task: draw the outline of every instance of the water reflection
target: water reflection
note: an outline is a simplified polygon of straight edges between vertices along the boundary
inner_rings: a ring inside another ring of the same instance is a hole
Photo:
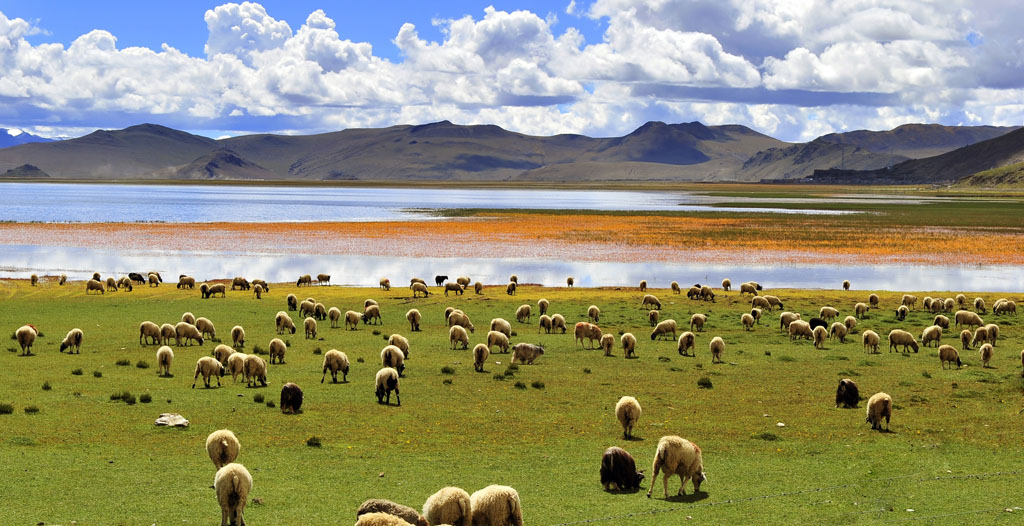
[[[570,261],[508,258],[431,258],[319,255],[122,251],[70,247],[25,246],[6,246],[0,256],[0,277],[27,278],[33,273],[43,276],[65,273],[72,279],[86,279],[98,270],[104,277],[156,270],[172,281],[181,273],[203,280],[234,277],[238,275],[278,282],[294,281],[300,274],[330,273],[335,285],[376,286],[380,277],[389,277],[396,286],[407,284],[410,277],[421,277],[430,281],[435,274],[464,275],[487,284],[505,284],[509,275],[516,273],[522,283],[536,283],[546,286],[564,286],[566,277],[574,276],[579,287],[614,286],[635,286],[643,278],[654,288],[667,287],[672,280],[685,287],[697,283],[719,285],[723,278],[730,278],[734,284],[753,279],[770,288],[837,288],[844,279],[852,280],[855,289],[890,290],[1014,292],[1024,291],[1024,267],[988,266],[983,267],[890,265],[866,266],[805,265],[784,266],[647,262]]]

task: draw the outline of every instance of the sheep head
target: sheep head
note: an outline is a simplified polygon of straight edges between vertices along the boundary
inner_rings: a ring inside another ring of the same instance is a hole
[[[701,483],[707,480],[705,472],[701,469],[698,473],[693,476],[694,492],[698,492],[700,487]]]

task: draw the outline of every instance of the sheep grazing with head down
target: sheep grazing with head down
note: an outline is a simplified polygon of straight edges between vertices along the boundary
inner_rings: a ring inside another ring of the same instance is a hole
[[[602,456],[600,475],[602,485],[606,491],[624,491],[640,489],[644,476],[643,472],[637,470],[634,458],[626,450],[614,446],[606,449]]]
[[[768,300],[762,296],[754,296],[751,300],[751,307],[754,308],[754,307],[759,308],[763,310],[772,310],[772,305]]]
[[[282,413],[291,414],[296,414],[301,413],[301,408],[303,401],[303,393],[300,387],[294,383],[288,382],[282,386],[280,398],[280,405]]]
[[[857,319],[852,316],[846,316],[843,321],[843,323],[847,330],[847,332],[851,332],[855,328],[857,324]]]
[[[837,408],[841,407],[850,408],[856,408],[859,403],[859,388],[853,380],[847,378],[839,381],[836,393],[835,402]]]
[[[183,338],[188,346],[194,341],[202,346],[204,342],[202,334],[197,327],[186,322],[180,322],[175,325],[176,343],[179,347],[183,344],[181,342]]]
[[[769,303],[770,307],[768,310],[771,311],[775,308],[780,308],[780,309],[784,308],[784,304],[779,297],[772,295],[763,295],[762,297]]]
[[[196,319],[194,324],[204,338],[208,336],[208,337],[212,339],[216,338],[216,332],[214,324],[208,319],[204,317],[200,317]]]
[[[702,332],[703,327],[707,320],[707,315],[700,313],[696,313],[691,316],[690,323],[690,329],[691,331],[696,327],[697,332]]]
[[[286,299],[288,310],[295,311],[298,309],[298,301],[297,297],[293,294],[288,294]]]
[[[72,328],[66,335],[59,348],[59,352],[63,352],[66,348],[71,355],[71,349],[73,348],[76,354],[80,352],[80,347],[84,335],[82,330],[78,328]]]
[[[604,350],[604,356],[612,356],[612,352],[615,342],[615,338],[612,334],[608,333],[607,334],[603,334],[599,342],[600,347]]]
[[[780,329],[787,331],[790,323],[797,320],[801,320],[801,315],[798,313],[794,313],[786,311],[780,314]]]
[[[213,358],[208,356],[203,356],[197,361],[192,388],[194,389],[198,377],[202,375],[204,379],[204,384],[205,388],[210,388],[210,377],[216,375],[218,387],[220,387],[220,379],[225,373],[225,368],[220,362]]]
[[[350,311],[346,311],[345,316],[344,326],[346,330],[357,330],[360,322],[362,318],[362,314],[356,311],[348,310]]]
[[[687,480],[693,480],[694,493],[699,492],[700,485],[706,478],[703,469],[703,462],[701,449],[695,444],[678,436],[663,436],[659,441],[653,464],[651,484],[646,496],[650,498],[659,472],[664,471],[663,481],[664,489],[664,496],[668,498],[668,479],[673,475],[678,475],[682,481],[678,495],[685,495],[685,487]]]
[[[503,333],[494,330],[488,332],[486,345],[489,349],[497,345],[500,352],[508,352],[509,348],[509,338]]]
[[[551,316],[552,322],[552,331],[555,331],[557,329],[561,329],[561,334],[565,334],[567,330],[566,322],[564,318],[561,314],[555,314]]]
[[[942,327],[936,325],[932,325],[924,329],[921,338],[923,347],[928,347],[930,343],[934,343],[934,347],[938,347],[940,345],[942,334]]]
[[[642,409],[638,401],[633,396],[622,396],[616,404],[615,409],[615,415],[623,429],[623,438],[628,439],[632,438],[633,429],[642,414]]]
[[[650,310],[648,313],[648,320],[651,327],[656,326],[659,321],[660,317],[660,312],[657,310]]]
[[[876,354],[880,352],[878,348],[880,341],[879,335],[875,332],[867,329],[862,335],[863,347],[867,353],[869,351]]]
[[[574,343],[578,342],[582,347],[587,348],[582,340],[586,339],[591,343],[590,349],[594,349],[594,344],[602,338],[602,331],[597,325],[586,322],[577,322],[574,327]]]
[[[375,392],[379,404],[390,403],[391,391],[395,392],[398,407],[401,405],[399,387],[399,374],[394,368],[386,367],[379,370],[376,375],[375,381],[376,385]]]
[[[167,377],[171,377],[170,368],[172,364],[174,355],[172,349],[167,346],[162,346],[157,350],[156,357],[158,376]]]
[[[506,287],[506,291],[507,295],[516,295],[517,283],[513,282],[509,282]]]
[[[727,292],[731,290],[731,285],[732,287],[731,280],[727,278],[723,279],[721,284],[723,289],[723,290]]]
[[[317,335],[317,324],[316,320],[312,317],[308,317],[304,319],[305,339],[315,339]]]
[[[449,340],[451,349],[457,349],[459,344],[461,344],[463,349],[468,349],[469,339],[467,331],[461,326],[457,325],[454,325],[449,328]]]
[[[758,286],[751,282],[749,282],[740,284],[740,294],[742,295],[748,293],[752,295],[752,296],[756,296],[759,289]]]
[[[645,292],[647,289],[647,281],[645,280],[641,280],[639,284],[639,288],[641,292]]]
[[[868,399],[866,413],[867,415],[866,422],[871,423],[873,429],[881,430],[881,422],[884,417],[886,424],[886,430],[888,431],[893,406],[891,397],[884,392],[880,392],[873,395]]]
[[[839,314],[839,311],[833,307],[825,306],[820,309],[819,313],[819,317],[825,320],[830,321],[834,320]]]
[[[380,499],[370,499],[363,502],[357,510],[357,519],[361,519],[364,515],[382,513],[390,516],[399,518],[405,523],[417,526],[429,526],[428,521],[412,508],[388,500]]]
[[[539,316],[538,333],[542,331],[540,330],[545,330],[547,334],[550,334],[552,329],[552,320],[550,316],[546,315]]]
[[[524,526],[520,500],[518,492],[510,486],[491,485],[473,493],[470,498],[472,514],[472,525],[500,526]]]
[[[527,343],[518,343],[512,347],[512,352],[511,363],[518,363],[530,365],[540,356],[544,354],[544,346]]]
[[[850,289],[851,284],[849,280],[845,280],[842,282],[842,286],[844,291],[849,291]]]
[[[472,514],[470,496],[465,490],[457,487],[445,487],[429,497],[423,505],[423,516],[431,525],[471,526]]]
[[[933,325],[941,327],[943,329],[949,329],[950,322],[949,318],[943,315],[936,315],[933,321]]]
[[[24,325],[17,329],[14,336],[19,345],[23,355],[31,355],[31,348],[38,334],[38,332],[33,325]]]
[[[490,352],[487,344],[480,343],[476,345],[473,350],[474,360],[474,370],[477,372],[483,372],[484,365],[489,356]]]
[[[98,280],[93,279],[86,282],[86,295],[91,291],[98,291],[104,295],[105,291],[103,283]]]
[[[244,381],[244,361],[247,355],[243,353],[236,352],[231,354],[227,358],[226,369],[226,373],[231,374],[234,382],[237,382],[239,375],[242,375]]]
[[[118,291],[118,286],[117,281],[112,277],[108,277],[105,281],[107,291]],[[38,280],[38,278],[35,279]],[[32,285],[35,286],[35,284]]]
[[[855,316],[859,319],[867,317],[867,313],[870,308],[868,304],[861,302],[857,302],[854,307]]]
[[[267,363],[260,357],[256,355],[246,355],[243,362],[243,375],[249,387],[254,386],[257,382],[265,388],[267,385],[266,373],[267,367]]]
[[[594,323],[598,323],[600,316],[600,309],[596,305],[592,305],[588,307],[588,318]]]
[[[755,321],[753,316],[749,313],[745,313],[741,315],[740,320],[744,330],[752,330]]]
[[[798,338],[802,338],[810,340],[813,340],[813,330],[808,322],[801,320],[793,320],[788,326],[789,335],[791,340]]]
[[[231,288],[233,291],[237,289],[244,290],[250,290],[251,286],[248,280],[243,277],[234,277],[232,281]]]
[[[277,331],[277,334],[282,334],[287,331],[293,334],[297,331],[294,322],[287,313],[283,311],[279,311],[275,317],[275,323]]]
[[[227,362],[228,358],[235,353],[234,349],[226,345],[218,344],[215,348],[213,352],[213,357],[224,366]]]
[[[419,293],[424,297],[428,297],[430,294],[426,285],[422,283],[414,283],[410,286],[413,293],[413,298],[416,298]]]
[[[387,278],[381,278],[379,281],[379,289],[385,291],[389,291],[390,289],[391,284],[389,279]]]
[[[896,310],[896,318],[898,321],[902,321],[906,319],[906,318],[909,313],[909,308],[905,305],[900,305]]]
[[[985,328],[987,332],[987,341],[991,343],[993,347],[996,346],[996,342],[998,338],[999,334],[999,326],[995,324],[985,324]]]
[[[503,333],[507,337],[511,337],[511,324],[507,321],[502,318],[493,318],[491,321],[489,330]]]
[[[960,334],[960,338],[963,350],[968,350],[972,347],[973,333],[967,329],[963,329]]]
[[[701,290],[700,286],[694,285],[696,286],[689,287],[686,295],[688,299],[693,300],[699,299]]]
[[[331,349],[325,353],[322,366],[323,372],[321,383],[324,383],[328,371],[330,371],[332,378],[332,383],[337,383],[337,375],[340,370],[343,376],[343,382],[347,382],[347,374],[349,370],[349,361],[346,354],[335,349]]]
[[[954,314],[955,324],[956,327],[966,326],[975,327],[980,327],[986,325],[979,315],[973,312],[964,310],[959,310]]]
[[[699,296],[702,301],[706,301],[715,302],[715,295],[710,287],[706,286],[702,286],[700,290]]]
[[[518,307],[515,314],[517,321],[521,323],[529,323],[531,319],[532,315],[531,306],[526,304],[525,304]]]
[[[983,368],[989,368],[989,363],[994,353],[993,345],[986,343],[980,347],[979,351],[981,360]]]
[[[220,429],[209,434],[206,440],[206,449],[211,460],[217,470],[235,461],[240,453],[240,442],[234,433],[227,429]]]
[[[845,343],[845,338],[847,334],[847,328],[845,324],[840,322],[833,322],[829,330],[829,338],[833,338],[838,339],[841,343]]]
[[[674,294],[679,294],[681,293],[681,289],[677,281],[672,281],[670,284],[670,288]]]
[[[538,311],[539,315],[543,315],[547,314],[550,303],[547,299],[543,299],[538,300]]]
[[[646,294],[642,299],[642,308],[648,308],[656,310],[660,310],[662,307],[660,300],[655,296],[651,294]]]
[[[685,356],[695,356],[695,336],[693,332],[687,331],[681,334],[678,340],[677,348],[680,355]],[[688,351],[694,351],[694,353],[688,353]]]
[[[279,338],[274,338],[269,342],[268,349],[271,364],[275,363],[283,364],[287,350],[287,344]]]
[[[988,330],[984,327],[978,327],[975,331],[973,335],[971,346],[974,347],[989,341],[989,337]]]
[[[448,297],[449,292],[453,292],[457,295],[463,295],[465,288],[457,282],[448,282],[444,284],[444,295]]]
[[[635,350],[637,342],[636,337],[632,333],[626,332],[620,337],[620,345],[622,346],[624,354],[624,358],[635,358]]]
[[[388,340],[388,344],[397,347],[402,353],[404,358],[408,359],[409,353],[409,343],[408,339],[403,336],[399,334],[391,334]]]
[[[411,309],[407,311],[406,318],[409,322],[411,327],[410,329],[412,332],[416,332],[420,331],[421,312],[417,309]]]
[[[903,330],[895,329],[890,331],[888,338],[890,346],[890,352],[893,352],[897,346],[903,346],[903,352],[909,352],[908,347],[913,349],[915,353],[919,351],[919,346],[912,334]]]
[[[973,301],[974,307],[976,312],[982,314],[986,313],[986,304],[983,298],[978,297]]]
[[[398,372],[401,378],[405,368],[404,361],[404,356],[400,349],[392,345],[386,345],[381,352],[381,358],[382,366],[393,368]]]
[[[455,310],[449,315],[447,319],[449,327],[460,326],[465,329],[468,329],[470,333],[475,333],[475,327],[469,318],[467,314],[460,310]]]
[[[655,340],[662,337],[667,337],[670,333],[673,340],[677,339],[676,338],[677,324],[675,320],[669,319],[658,323],[652,331],[650,337],[651,340]]]
[[[222,510],[222,526],[245,526],[244,512],[253,484],[251,475],[242,464],[230,463],[220,468],[216,473],[214,483],[217,498]]]
[[[722,363],[723,361],[722,356],[726,347],[724,341],[720,336],[715,336],[709,343],[709,349],[712,356],[712,363]]]

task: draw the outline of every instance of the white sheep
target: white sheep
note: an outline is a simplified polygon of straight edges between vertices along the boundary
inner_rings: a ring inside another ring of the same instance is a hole
[[[316,339],[317,333],[317,321],[312,317],[308,317],[304,319],[305,339]]]
[[[511,324],[507,321],[502,318],[495,318],[491,320],[490,327],[490,331],[497,331],[503,333],[506,337],[511,337]]]
[[[180,321],[188,323],[194,325],[196,324],[196,318],[193,313],[189,312],[183,313]]]
[[[979,351],[980,353],[980,357],[982,362],[983,368],[988,368],[989,364],[994,352],[993,346],[987,343],[982,345]]]
[[[247,356],[246,354],[237,352],[228,356],[227,363],[227,371],[233,376],[233,382],[237,382],[238,376],[242,375],[244,381],[244,361]]]
[[[406,314],[406,318],[409,322],[411,326],[411,331],[416,332],[420,330],[421,312],[417,309],[410,309]]]
[[[687,351],[695,349],[695,333],[688,331],[681,334],[678,340],[677,348],[680,355],[687,356],[695,356],[695,354],[689,354]]]
[[[168,323],[164,323],[159,327],[160,343],[164,345],[170,345],[173,339],[176,343],[177,335],[174,325]]]
[[[540,356],[544,354],[544,350],[542,346],[528,343],[518,343],[512,347],[512,352],[511,363],[524,363],[531,366],[535,360]]]
[[[396,397],[398,407],[401,405],[399,387],[399,374],[394,368],[386,367],[379,370],[376,374],[375,381],[376,386],[375,391],[379,404],[384,403],[390,403],[390,395],[394,390]]]
[[[691,316],[690,323],[690,328],[691,332],[696,326],[697,332],[702,332],[704,324],[706,323],[707,319],[706,315],[701,313],[696,313]]]
[[[648,320],[651,327],[656,326],[660,319],[660,312],[657,310],[650,310],[648,313]]]
[[[938,352],[940,359],[940,364],[943,369],[946,369],[947,363],[951,364],[956,363],[958,370],[962,365],[962,361],[960,360],[958,351],[953,346],[947,345],[943,345],[939,347]]]
[[[211,433],[206,440],[206,449],[211,460],[217,470],[235,461],[240,453],[240,443],[235,434],[231,431],[227,429],[221,429]]]
[[[600,347],[604,350],[604,356],[612,356],[612,352],[615,342],[615,338],[612,334],[608,333],[607,334],[603,334],[599,342]]]
[[[651,294],[647,294],[643,296],[642,301],[641,308],[650,308],[656,310],[660,310],[662,307],[660,300],[655,296]]]
[[[877,294],[873,293],[871,294],[870,294],[868,298],[868,302],[872,309],[873,308],[878,308],[879,304],[879,297]]]
[[[15,338],[18,342],[23,355],[31,355],[31,348],[38,334],[34,326],[30,325],[25,325],[16,330],[15,334]]]
[[[232,341],[232,346],[242,348],[240,347],[244,347],[245,341],[245,332],[243,326],[237,325],[232,328],[230,333]]]
[[[386,368],[388,367],[393,368],[398,372],[400,377],[401,377],[405,368],[404,361],[404,355],[398,347],[391,345],[386,345],[381,352],[381,358],[382,366]]]
[[[674,319],[670,319],[659,322],[651,332],[650,339],[654,340],[660,337],[671,334],[673,340],[676,340],[677,323]]]
[[[681,289],[679,283],[676,281],[672,281],[670,284],[670,288],[673,293],[675,294],[679,294],[681,293]]]
[[[215,473],[214,487],[222,512],[222,526],[245,526],[244,512],[253,484],[251,475],[242,464],[232,463],[224,466]]]
[[[871,396],[867,402],[866,415],[866,422],[871,423],[873,429],[881,430],[881,421],[883,417],[886,422],[886,430],[888,431],[893,406],[891,397],[882,391]]]
[[[458,344],[461,343],[464,349],[468,349],[469,339],[467,331],[461,326],[457,325],[454,325],[449,328],[449,338],[451,349],[456,349]]]
[[[647,281],[645,280],[641,280],[639,284],[639,288],[641,292],[645,292],[647,289]]]
[[[328,318],[330,321],[330,328],[338,328],[338,324],[340,320],[341,316],[341,312],[339,308],[335,307],[331,307],[327,313]],[[347,319],[346,321],[346,327],[347,325]]]
[[[830,327],[829,332],[829,337],[839,339],[840,343],[845,343],[845,338],[847,334],[847,327],[844,323],[838,322],[833,322]]]
[[[293,334],[297,331],[293,321],[287,313],[283,311],[279,311],[275,317],[275,322],[277,334],[283,334],[286,330]]]
[[[588,318],[592,320],[595,324],[599,322],[600,314],[600,309],[596,305],[592,305],[588,307]]]
[[[786,311],[780,314],[780,329],[787,331],[791,322],[802,319],[800,313],[794,313]]]
[[[878,334],[871,330],[865,330],[862,335],[862,343],[866,352],[870,349],[872,353],[879,353],[878,347],[880,342],[880,338]]]
[[[954,314],[955,324],[956,327],[965,326],[977,327],[984,326],[985,324],[982,318],[977,314],[973,312],[964,310],[959,310]]]
[[[822,349],[824,348],[825,340],[827,339],[828,333],[827,329],[823,326],[818,326],[813,329],[812,334],[813,343],[815,348]]]
[[[620,337],[620,345],[622,346],[624,353],[624,358],[635,358],[635,352],[637,341],[636,337],[632,333],[626,332]]]
[[[486,346],[489,350],[496,344],[501,352],[508,352],[509,348],[509,338],[504,333],[492,330],[488,332]]]
[[[924,329],[921,338],[923,347],[928,347],[930,342],[934,342],[934,346],[937,347],[941,344],[942,331],[942,327],[935,324]]]
[[[551,316],[552,322],[552,331],[560,328],[563,335],[567,329],[566,322],[563,315],[557,313]]]
[[[208,335],[210,339],[216,339],[216,331],[213,323],[208,319],[204,317],[199,317],[194,324],[204,338]]]
[[[349,360],[346,354],[335,349],[331,349],[325,353],[322,366],[323,372],[321,383],[325,381],[327,372],[330,371],[332,375],[332,382],[337,384],[337,374],[340,370],[343,375],[343,382],[347,382],[347,374],[349,370]]]
[[[148,345],[151,339],[153,344],[160,344],[161,340],[161,334],[160,327],[154,323],[149,321],[145,321],[140,324],[139,331],[140,335],[139,337],[140,345]]]
[[[71,349],[74,348],[76,354],[80,354],[80,348],[84,335],[82,330],[78,328],[73,328],[68,332],[60,345],[59,352],[63,352],[66,348],[71,355]]]
[[[819,309],[819,317],[825,320],[833,320],[839,315],[839,311],[832,307],[826,306]]]
[[[177,345],[182,346],[181,341],[184,337],[187,346],[194,342],[201,346],[204,342],[204,338],[196,326],[184,322],[180,322],[175,325],[176,341]]]
[[[523,323],[529,323],[531,319],[532,315],[531,306],[526,304],[525,304],[518,307],[516,311],[516,318],[518,322]]]
[[[278,338],[274,338],[269,342],[268,349],[270,359],[270,363],[278,363],[283,364],[287,350],[287,344],[282,340]]]
[[[344,324],[346,330],[357,330],[360,322],[362,318],[362,314],[356,311],[348,310],[345,314],[345,320]]]
[[[727,292],[731,290],[731,285],[732,287],[731,280],[727,278],[723,280],[721,284],[723,289],[723,290]]]
[[[635,397],[629,396],[622,396],[616,404],[615,409],[615,415],[623,429],[623,439],[630,439],[632,436],[633,429],[642,414],[642,409]]]
[[[459,310],[454,310],[448,318],[448,323],[449,327],[456,326],[460,326],[470,331],[468,332],[475,333],[475,327],[466,314]]]
[[[868,304],[861,302],[857,302],[854,307],[855,314],[858,319],[866,317],[869,308]]]
[[[518,492],[510,486],[492,485],[475,492],[470,496],[470,508],[472,512],[472,525],[501,526],[523,526],[523,519],[520,500]]]
[[[984,328],[986,329],[988,338],[987,340],[991,343],[993,347],[996,346],[996,342],[998,338],[999,334],[999,326],[995,324],[989,323],[991,324],[986,324]]]
[[[974,303],[975,310],[979,313],[983,314],[986,313],[986,304],[983,298],[977,297],[979,298],[975,298]]]
[[[424,504],[422,514],[429,524],[436,525],[448,524],[455,526],[470,526],[472,519],[471,499],[469,494],[463,489],[456,487],[445,487],[429,497]]]
[[[392,334],[388,340],[388,344],[396,347],[402,351],[404,358],[408,358],[409,354],[409,343],[408,339],[403,336],[399,334]]]
[[[103,295],[105,291],[103,283],[96,279],[92,279],[86,282],[86,295],[91,291],[98,291]]]
[[[213,352],[213,357],[219,362],[223,365],[227,363],[228,358],[235,353],[234,349],[228,346],[223,344],[218,344],[215,348]]]
[[[852,331],[856,327],[857,323],[857,318],[850,316],[846,316],[843,321],[843,323],[847,330],[847,332]]]
[[[653,463],[651,484],[646,496],[650,499],[659,471],[664,471],[663,481],[664,489],[664,496],[668,498],[668,479],[673,475],[678,475],[682,481],[678,495],[685,495],[685,485],[688,479],[693,481],[694,493],[698,492],[701,484],[705,479],[701,449],[695,444],[678,436],[663,436],[659,441]]]
[[[745,313],[741,315],[741,324],[745,330],[752,330],[754,323],[754,318],[750,313]]]
[[[539,316],[538,329],[539,334],[541,330],[545,330],[547,334],[550,334],[552,329],[552,318],[546,314]]]
[[[156,360],[158,368],[158,376],[170,377],[171,375],[170,370],[174,357],[172,349],[168,346],[161,346],[157,351],[156,356]]]
[[[912,334],[906,331],[898,329],[895,329],[890,331],[888,338],[891,353],[898,346],[903,346],[903,352],[908,352],[908,347],[912,348],[915,353],[918,352],[919,348],[918,344]]]
[[[725,349],[725,344],[723,339],[716,335],[709,343],[709,349],[712,356],[712,363],[722,363],[723,361],[722,356]]]
[[[206,388],[210,388],[210,376],[216,376],[218,385],[220,388],[220,379],[225,373],[225,369],[223,365],[214,358],[207,356],[203,356],[198,359],[196,366],[192,388],[194,389],[196,382],[201,373],[204,379],[204,384]]]
[[[809,322],[801,320],[795,320],[788,324],[788,330],[791,341],[798,337],[813,340],[813,332],[810,326]]]
[[[390,289],[391,284],[389,279],[387,278],[383,278],[379,280],[379,286],[380,290],[387,291],[391,290]]]
[[[297,297],[293,294],[287,294],[286,300],[287,306],[289,310],[293,311],[297,310],[298,306],[298,301]]]
[[[481,344],[476,345],[473,350],[474,358],[474,370],[478,372],[483,372],[483,368],[486,361],[489,356],[490,352],[487,344]]]
[[[266,374],[267,366],[266,362],[260,357],[256,355],[246,355],[243,364],[243,374],[248,386],[252,386],[258,381],[263,387],[267,386]]]

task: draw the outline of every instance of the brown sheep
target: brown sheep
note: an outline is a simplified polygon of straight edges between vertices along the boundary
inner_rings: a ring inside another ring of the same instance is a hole
[[[602,335],[601,329],[596,325],[586,322],[578,322],[574,328],[574,341],[579,342],[580,346],[587,348],[583,342],[584,338],[588,339],[591,344],[590,350],[594,348],[594,342],[599,341]]]
[[[678,346],[677,344],[678,353],[683,356],[695,356],[695,354],[688,354],[687,351],[695,349],[695,334],[689,331],[686,331],[681,334],[678,340]]]

